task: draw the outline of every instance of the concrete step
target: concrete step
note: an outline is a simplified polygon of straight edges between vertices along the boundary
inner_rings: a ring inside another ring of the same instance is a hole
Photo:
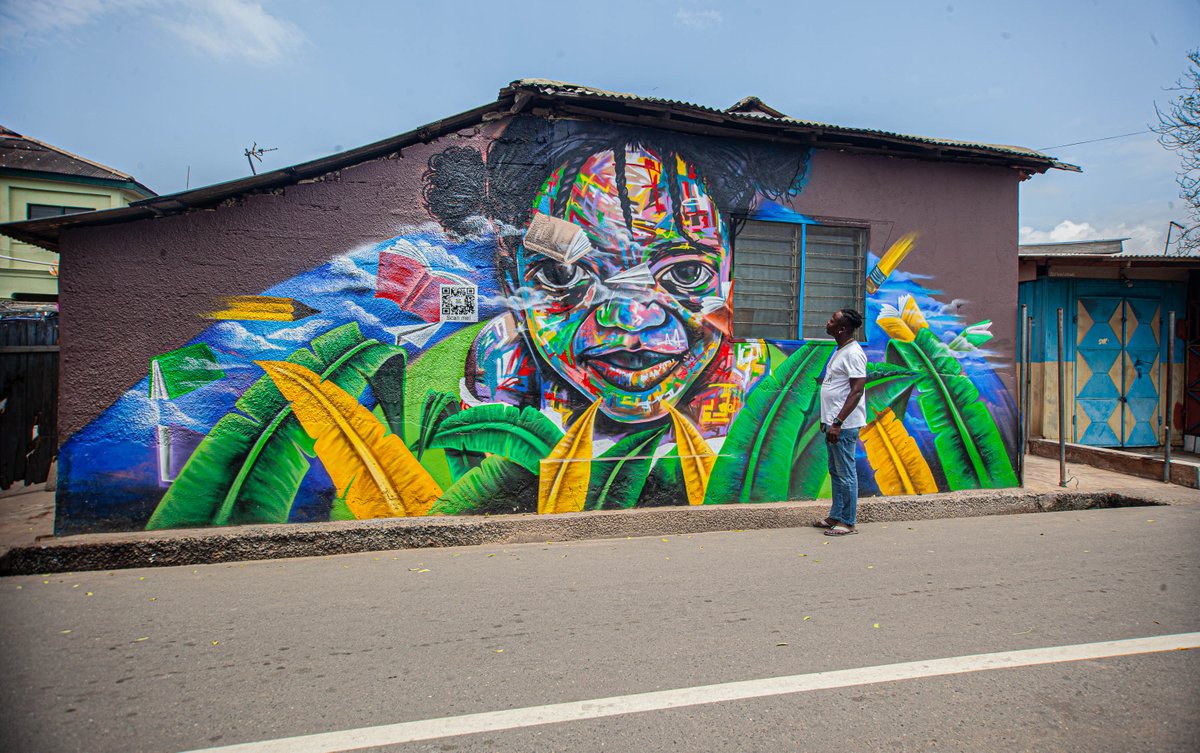
[[[1067,463],[1080,463],[1125,475],[1152,480],[1163,481],[1165,462],[1161,455],[1155,456],[1128,450],[1095,447],[1066,443],[1065,452]],[[1193,489],[1200,489],[1200,461],[1192,452],[1181,455],[1173,455],[1170,470],[1170,483]],[[1038,456],[1057,460],[1059,456],[1059,444],[1056,440],[1031,438],[1029,442],[1029,452]]]

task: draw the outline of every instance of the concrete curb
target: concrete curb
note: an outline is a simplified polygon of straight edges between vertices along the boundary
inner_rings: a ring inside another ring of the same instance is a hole
[[[633,509],[548,516],[518,515],[471,518],[386,519],[304,524],[246,526],[229,528],[79,535],[52,539],[43,544],[16,547],[0,556],[0,575],[11,575],[205,564],[418,548],[688,534],[728,530],[807,527],[829,511],[826,500],[767,504]],[[1066,490],[1042,493],[1013,489],[1006,490],[957,492],[940,495],[862,499],[859,504],[859,523],[867,523],[1155,505],[1165,504],[1145,494],[1125,492],[1083,492]]]

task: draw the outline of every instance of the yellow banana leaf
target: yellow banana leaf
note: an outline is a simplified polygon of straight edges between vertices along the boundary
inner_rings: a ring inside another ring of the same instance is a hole
[[[668,405],[674,428],[675,436],[689,503],[693,505],[699,505],[703,503],[708,482],[716,457],[702,435],[687,418],[673,407]]]
[[[442,493],[438,485],[413,456],[398,435],[387,434],[387,428],[373,414],[331,381],[322,381],[319,375],[300,365],[282,361],[261,361],[257,364],[269,375],[284,397],[291,402],[293,411],[307,433],[315,439],[315,450],[337,489],[345,489],[344,503],[357,519],[425,515]]]
[[[592,441],[593,428],[600,401],[598,400],[586,410],[540,464],[538,510],[539,514],[583,511],[585,505],[591,473]]]
[[[896,419],[892,408],[883,410],[861,433],[868,460],[875,471],[875,480],[881,492],[886,495],[936,493],[938,489],[931,470],[914,439],[907,431],[902,422]]]
[[[927,322],[913,296],[907,294],[904,298],[902,310],[902,318],[905,325],[914,333],[914,338],[916,332],[922,329],[928,328]]]
[[[891,338],[905,342],[912,342],[915,338],[915,334],[901,318],[892,316],[881,316],[877,318],[876,322]]]

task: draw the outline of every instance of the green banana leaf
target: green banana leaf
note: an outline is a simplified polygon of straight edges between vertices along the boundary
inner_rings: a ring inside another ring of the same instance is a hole
[[[427,453],[426,457],[434,457],[438,452],[443,454],[451,480],[451,485],[460,479],[473,469],[479,466],[487,456],[483,453],[460,451],[448,448],[436,448]]]
[[[825,434],[820,430],[819,399],[819,386],[817,402],[812,413],[807,417],[792,449],[791,471],[788,483],[788,499],[819,499],[820,488],[829,480],[828,463],[828,445],[825,440]]]
[[[669,426],[665,425],[632,434],[621,439],[591,463],[591,473],[585,506],[586,510],[629,508],[637,505],[647,481],[653,462],[653,454]]]
[[[430,439],[429,446],[467,452],[494,454],[509,458],[536,476],[540,472],[540,463],[564,435],[547,417],[531,407],[520,408],[500,403],[494,403],[471,407],[444,420]]]
[[[489,323],[484,321],[463,328],[424,351],[413,359],[408,369],[404,402],[405,409],[406,445],[413,447],[416,437],[412,434],[419,432],[421,424],[421,412],[424,406],[423,397],[428,389],[456,396],[460,394],[460,382],[465,374],[467,356],[478,334]]]
[[[443,420],[459,412],[460,408],[459,400],[455,395],[435,390],[427,390],[422,407],[418,437],[412,449],[419,462],[429,445],[430,440]]]
[[[198,446],[157,507],[146,526],[147,530],[170,528],[253,523],[286,522],[299,485],[310,467],[308,457],[313,456],[313,442],[293,414],[289,402],[281,395],[270,378],[265,375],[248,388],[235,404],[236,409],[220,419]],[[367,386],[367,378],[401,349],[363,337],[356,323],[350,323],[324,333],[285,360],[307,367],[352,395],[359,397]]]
[[[792,496],[792,489],[818,489],[828,468],[820,456],[824,449],[819,430],[819,386],[816,380],[833,353],[834,344],[822,342],[805,342],[773,372],[762,379],[750,393],[733,423],[711,473],[705,503],[783,501]]]
[[[391,433],[403,438],[404,420],[404,387],[407,358],[402,349],[382,364],[368,379],[378,407],[383,412],[384,422]]]
[[[484,456],[476,453],[466,453],[451,449],[431,448],[428,444],[441,422],[460,411],[460,403],[458,397],[445,392],[429,390],[426,394],[421,414],[420,424],[416,445],[413,449],[419,462],[446,488],[459,480],[472,468],[478,466]]]
[[[867,380],[865,388],[867,423],[874,421],[878,415],[888,408],[892,409],[897,419],[903,419],[914,387],[920,377],[920,373],[902,365],[868,362],[867,367]]]
[[[676,445],[665,455],[656,461],[644,486],[638,502],[638,507],[673,506],[685,506],[689,505],[681,462],[678,456],[678,449]]]
[[[1000,433],[977,389],[966,375],[951,350],[928,329],[921,329],[912,342],[889,341],[886,361],[920,373],[916,386],[919,406],[931,433],[942,469],[950,489],[1012,487],[1018,483]]]
[[[479,465],[468,472],[446,491],[430,510],[429,515],[484,514],[501,514],[537,511],[538,479],[519,464],[498,456],[488,456]]]

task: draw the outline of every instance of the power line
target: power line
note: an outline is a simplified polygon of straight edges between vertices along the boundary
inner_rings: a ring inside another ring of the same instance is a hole
[[[1046,151],[1091,143],[1122,138],[1144,134],[1152,132],[1148,130],[1144,129],[1139,131],[1129,133],[1106,137],[1083,141],[1053,146],[1039,148],[1038,151]]]

